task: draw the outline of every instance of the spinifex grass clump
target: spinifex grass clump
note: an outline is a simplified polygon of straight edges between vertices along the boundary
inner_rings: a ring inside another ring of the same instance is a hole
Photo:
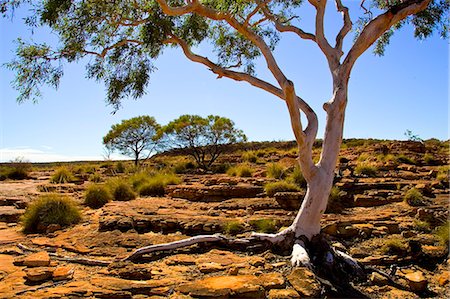
[[[103,206],[107,203],[112,200],[112,196],[108,189],[104,186],[103,185],[93,184],[88,187],[85,194],[85,199],[84,203],[88,206],[95,209],[99,208]]]
[[[283,179],[284,178],[286,174],[286,170],[284,166],[278,163],[269,163],[267,166],[267,176],[271,178],[279,179]]]
[[[242,154],[241,158],[244,162],[255,163],[257,162],[258,158],[258,157],[255,151],[247,151]]]
[[[71,171],[65,167],[61,167],[57,169],[53,175],[50,180],[51,183],[54,183],[59,184],[72,182],[74,179],[73,175]]]
[[[224,232],[231,235],[235,235],[243,232],[244,230],[244,226],[242,222],[238,221],[230,221],[226,223],[224,227]]]
[[[28,207],[25,213],[22,217],[23,229],[25,233],[45,232],[48,226],[52,224],[60,225],[61,227],[65,227],[80,222],[81,216],[79,209],[73,200],[69,197],[57,194],[46,194],[41,196]]]
[[[273,197],[275,193],[280,192],[294,192],[302,190],[296,185],[285,181],[277,181],[279,182],[274,182],[266,184],[264,188],[264,189],[266,193],[269,197]]]
[[[290,174],[288,175],[287,180],[287,181],[296,185],[302,188],[305,188],[307,185],[307,183],[303,175],[299,166],[296,166]]]
[[[227,174],[231,176],[244,177],[250,177],[253,175],[253,171],[254,171],[248,164],[244,163],[237,165],[228,169]]]
[[[117,184],[113,192],[113,196],[115,200],[120,201],[128,201],[132,200],[136,198],[136,194],[132,189],[130,185],[126,182],[122,182],[118,184]]]
[[[378,174],[377,173],[378,170],[376,166],[366,163],[361,163],[357,165],[355,169],[355,174],[360,175],[364,175],[370,177],[374,177]]]
[[[152,176],[148,177],[147,181],[141,185],[138,189],[139,194],[143,196],[164,196],[165,192],[165,187],[168,185],[175,185],[181,183],[181,179],[177,175],[170,173],[157,173]]]
[[[251,220],[249,223],[255,231],[263,233],[273,233],[277,232],[278,229],[276,223],[273,219],[258,219],[254,220]]]
[[[426,204],[426,202],[423,195],[422,194],[419,190],[415,188],[411,188],[411,189],[407,191],[404,197],[404,201],[411,206],[421,206]]]

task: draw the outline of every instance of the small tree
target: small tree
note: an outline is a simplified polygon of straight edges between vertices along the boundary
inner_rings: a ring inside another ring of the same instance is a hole
[[[156,150],[159,143],[157,133],[161,127],[152,116],[140,116],[139,117],[135,117],[128,120],[124,120],[119,124],[113,125],[107,135],[103,139],[103,143],[108,150],[118,150],[121,154],[134,157],[134,163],[136,167],[144,154],[148,157]]]
[[[192,156],[200,167],[206,170],[215,162],[222,152],[224,144],[228,144],[245,141],[246,137],[242,131],[235,128],[234,122],[227,118],[223,117],[210,115],[205,118],[197,115],[183,115],[166,125],[162,130],[165,137],[166,146],[170,148],[179,148],[184,150],[188,154]]]

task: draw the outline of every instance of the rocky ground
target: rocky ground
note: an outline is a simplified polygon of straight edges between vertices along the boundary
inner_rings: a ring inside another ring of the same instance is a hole
[[[294,217],[302,192],[276,194],[273,198],[265,196],[263,187],[266,182],[275,180],[264,176],[265,163],[269,161],[293,165],[296,156],[287,151],[269,151],[251,166],[256,170],[251,178],[232,177],[225,174],[192,173],[183,175],[183,184],[166,187],[166,197],[141,197],[131,201],[114,201],[97,210],[83,207],[83,220],[78,225],[62,229],[49,227],[46,234],[25,234],[21,232],[20,218],[29,204],[40,194],[48,191],[65,193],[82,202],[83,192],[89,182],[73,184],[49,184],[53,169],[39,169],[31,174],[31,179],[17,181],[7,180],[0,182],[0,298],[296,298],[341,297],[306,268],[291,268],[288,256],[271,251],[240,252],[198,245],[176,251],[148,256],[135,263],[119,261],[138,247],[178,240],[201,234],[223,233],[229,223],[237,222],[242,224],[239,234],[245,236],[255,229],[254,223],[263,219],[270,220],[279,229],[290,224]],[[447,179],[437,179],[440,169],[449,163],[447,153],[418,143],[404,142],[383,142],[364,146],[343,148],[336,183],[339,190],[339,200],[332,211],[324,215],[322,227],[333,245],[345,251],[367,267],[372,267],[372,272],[367,279],[354,283],[353,297],[365,298],[445,298],[450,295],[448,246],[437,237],[433,228],[448,222],[449,187]],[[379,162],[377,174],[371,177],[354,172],[358,163],[374,160],[376,153],[406,156],[415,160],[414,164]],[[404,194],[411,186],[419,189],[427,198],[422,206],[411,206],[403,201]],[[221,161],[239,161],[240,153],[228,153]],[[422,162],[425,153],[434,157],[433,163]]]

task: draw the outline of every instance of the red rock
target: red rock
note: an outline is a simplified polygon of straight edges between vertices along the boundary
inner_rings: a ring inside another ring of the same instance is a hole
[[[321,284],[316,280],[315,276],[312,272],[305,268],[295,268],[288,277],[289,282],[298,293],[302,296],[307,297],[311,297],[316,298],[320,296],[321,290]]]
[[[40,252],[39,252],[31,254],[24,258],[23,265],[29,267],[45,267],[50,265],[50,258],[48,253],[44,251]]]
[[[47,280],[51,278],[54,270],[54,268],[48,267],[37,267],[33,268],[28,268],[24,270],[26,275],[26,279],[33,282],[39,282]]]
[[[74,268],[73,267],[65,266],[60,266],[56,268],[52,275],[53,279],[53,280],[57,281],[62,280],[69,280],[73,278],[74,270]]]

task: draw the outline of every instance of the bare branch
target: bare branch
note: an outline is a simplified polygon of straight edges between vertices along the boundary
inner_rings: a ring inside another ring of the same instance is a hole
[[[303,39],[315,41],[316,39],[317,38],[313,35],[315,34],[308,33],[297,27],[289,24],[285,24],[283,23],[274,15],[270,11],[267,7],[268,6],[264,6],[263,5],[262,10],[265,16],[275,24],[275,27],[278,31],[283,32],[291,32],[296,34],[301,38]]]
[[[335,0],[336,4],[337,10],[342,13],[343,17],[343,25],[336,38],[336,42],[335,49],[339,51],[340,55],[340,58],[343,54],[342,50],[343,42],[343,41],[346,35],[351,31],[352,27],[352,23],[350,17],[348,8],[343,5],[341,0]]]
[[[339,64],[339,58],[338,60],[339,55],[338,51],[331,46],[325,36],[324,29],[324,18],[327,0],[317,1],[319,0],[309,0],[310,4],[314,6],[316,10],[315,26],[316,30],[315,33],[316,41],[319,47],[322,51],[326,57],[331,70],[335,70]]]

